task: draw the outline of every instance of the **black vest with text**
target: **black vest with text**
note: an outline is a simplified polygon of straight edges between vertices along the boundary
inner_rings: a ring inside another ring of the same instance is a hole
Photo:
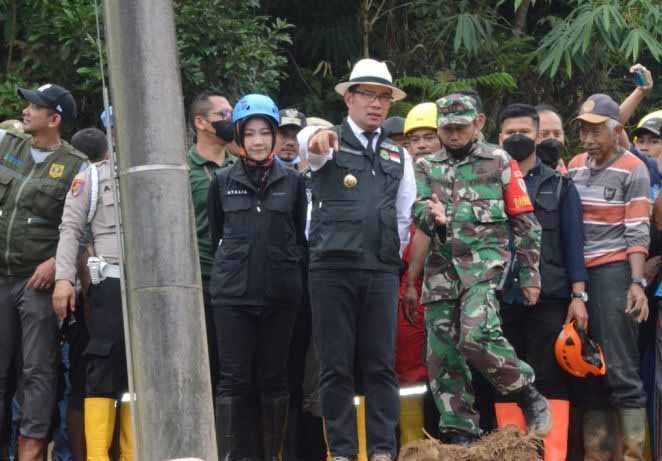
[[[309,235],[310,269],[351,269],[399,272],[401,263],[396,207],[396,198],[400,182],[403,176],[405,159],[404,150],[388,139],[380,136],[374,153],[368,152],[354,135],[348,123],[344,121],[336,130],[340,139],[340,148],[322,168],[312,173],[312,215]]]

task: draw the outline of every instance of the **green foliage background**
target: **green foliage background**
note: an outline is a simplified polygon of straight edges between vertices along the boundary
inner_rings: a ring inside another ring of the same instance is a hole
[[[338,121],[344,110],[341,99],[334,93],[333,86],[348,75],[352,63],[368,49],[371,56],[388,62],[397,81],[410,95],[391,112],[404,115],[416,103],[437,98],[453,90],[474,87],[482,94],[486,111],[491,121],[505,104],[516,101],[554,104],[569,121],[582,99],[594,92],[608,92],[620,101],[634,88],[628,67],[638,61],[652,69],[657,84],[634,118],[662,106],[662,2],[656,0],[242,0],[174,0],[185,104],[198,92],[209,88],[225,93],[233,100],[246,92],[260,91],[273,95],[281,107],[295,106],[310,114]],[[102,107],[93,0],[0,0],[0,119],[19,118],[22,105],[15,92],[17,85],[35,86],[53,81],[72,89],[80,107],[79,127],[95,125]],[[494,122],[488,126],[488,138],[494,138]]]

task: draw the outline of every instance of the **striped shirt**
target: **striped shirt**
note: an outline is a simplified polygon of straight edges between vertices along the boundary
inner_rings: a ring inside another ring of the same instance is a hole
[[[651,205],[649,199],[649,175],[645,164],[633,154],[622,149],[620,154],[612,161],[600,169],[592,168],[587,152],[573,158],[569,165],[569,174],[576,186],[582,202],[585,238],[584,257],[588,268],[619,261],[626,261],[630,253],[642,253],[647,255],[650,240],[649,231],[649,219]]]

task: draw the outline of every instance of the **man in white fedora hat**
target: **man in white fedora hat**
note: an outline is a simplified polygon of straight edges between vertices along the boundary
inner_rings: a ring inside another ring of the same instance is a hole
[[[325,419],[329,445],[334,460],[352,460],[357,456],[356,414],[352,401],[357,390],[355,375],[366,397],[367,450],[371,461],[389,461],[394,458],[396,449],[395,431],[399,413],[398,385],[394,369],[394,358],[401,245],[405,244],[416,189],[412,164],[406,151],[384,135],[381,126],[388,114],[392,102],[407,95],[394,85],[386,63],[362,58],[353,68],[349,80],[334,87],[347,104],[348,115],[341,125],[328,129],[312,128],[301,137],[306,141],[300,152],[309,158],[312,175],[312,216],[309,236],[310,256],[310,288],[315,336],[321,361],[320,385],[322,412]]]

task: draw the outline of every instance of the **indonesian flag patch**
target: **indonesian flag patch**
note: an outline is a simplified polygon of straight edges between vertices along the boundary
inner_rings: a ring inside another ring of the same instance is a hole
[[[397,163],[401,163],[401,161],[400,154],[396,152],[389,152],[389,160],[393,161]]]

